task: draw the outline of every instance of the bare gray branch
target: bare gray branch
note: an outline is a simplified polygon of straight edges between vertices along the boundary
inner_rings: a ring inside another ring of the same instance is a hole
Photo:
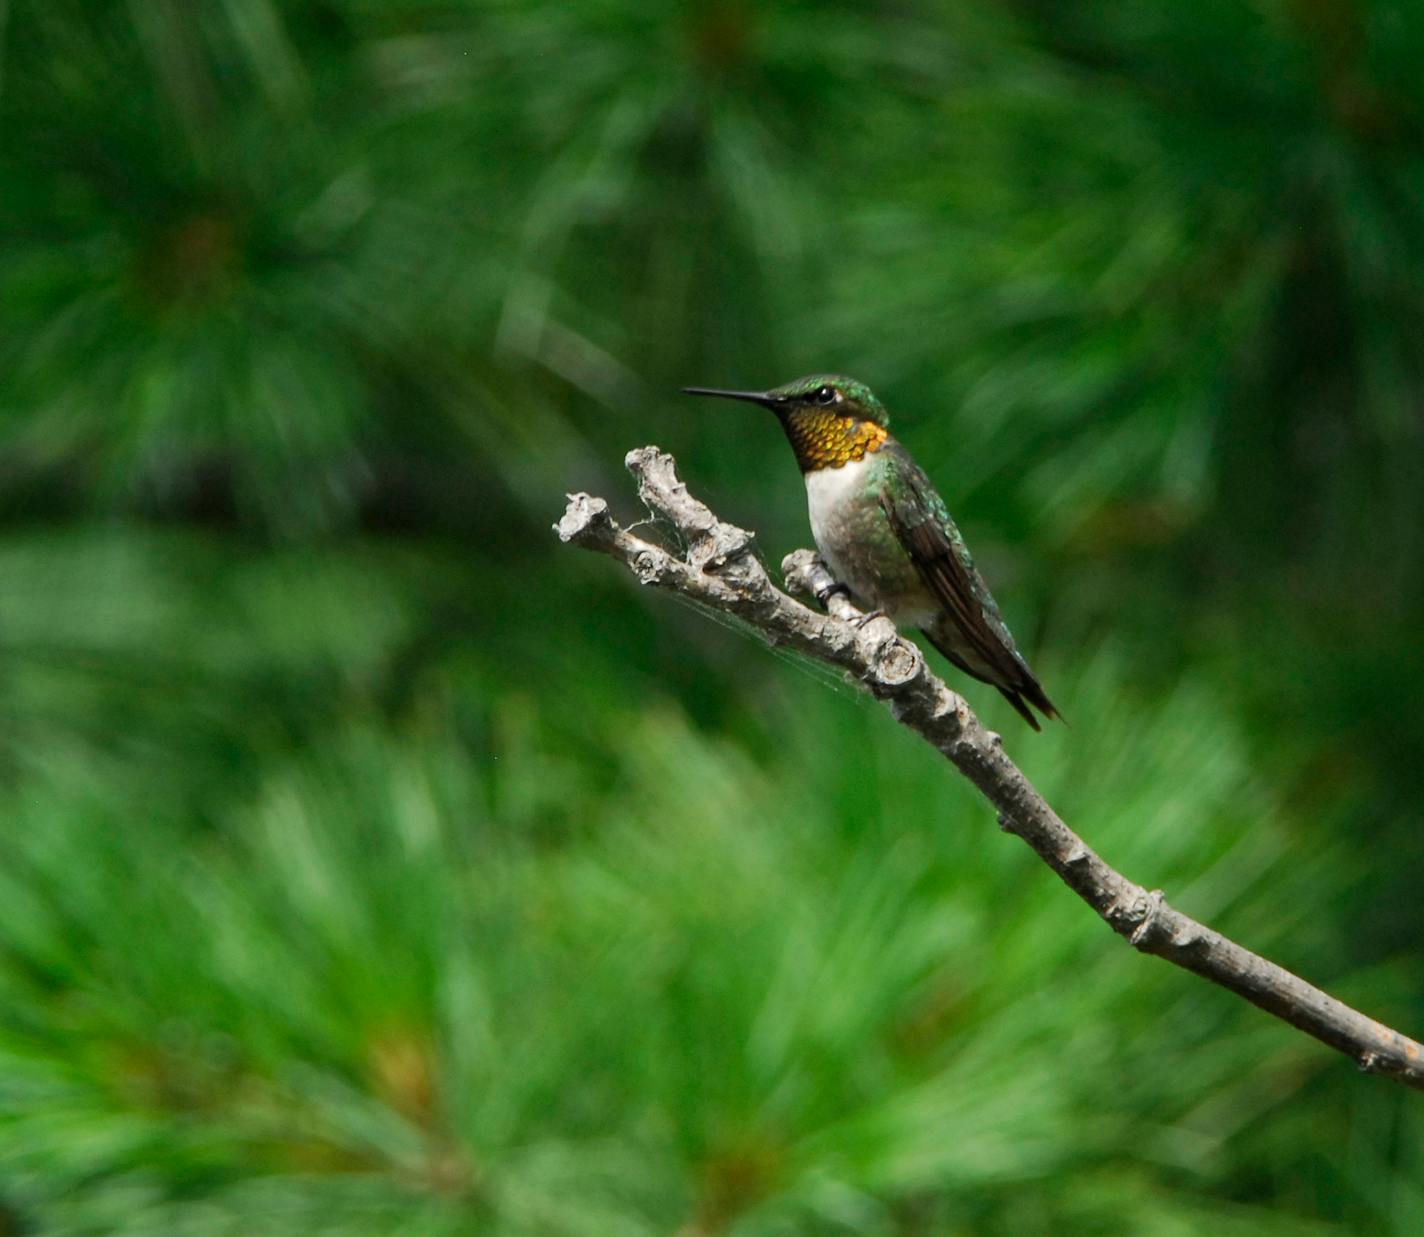
[[[999,736],[985,728],[964,700],[933,674],[916,645],[899,637],[888,618],[865,622],[817,556],[803,549],[783,562],[787,588],[826,606],[827,614],[809,608],[775,587],[755,555],[753,534],[722,521],[686,491],[672,457],[649,445],[625,457],[646,507],[669,522],[685,541],[686,551],[673,551],[618,527],[602,498],[573,494],[556,530],[562,540],[611,555],[626,565],[641,583],[668,589],[750,623],[768,638],[848,673],[886,704],[896,719],[933,745],[963,773],[995,808],[1000,826],[1024,840],[1109,926],[1138,950],[1158,956],[1222,986],[1354,1059],[1360,1068],[1424,1090],[1424,1046],[1357,1011],[1168,905],[1160,890],[1149,891],[1120,875],[1068,828],[1005,753]]]

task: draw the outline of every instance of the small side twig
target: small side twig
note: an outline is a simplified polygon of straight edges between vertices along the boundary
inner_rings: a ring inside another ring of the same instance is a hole
[[[673,458],[652,445],[630,452],[625,460],[645,506],[672,523],[686,541],[686,553],[675,553],[624,530],[611,517],[604,499],[575,494],[555,528],[563,541],[608,554],[628,567],[640,582],[673,591],[745,621],[772,642],[792,648],[849,674],[885,703],[895,718],[934,746],[974,784],[995,809],[1000,827],[1024,840],[1047,865],[1115,931],[1139,951],[1161,957],[1235,993],[1353,1059],[1360,1068],[1424,1091],[1424,1046],[1352,1008],[1170,906],[1160,890],[1147,891],[1112,868],[1060,819],[964,701],[931,672],[917,646],[901,638],[887,618],[858,624],[861,615],[818,557],[802,549],[782,563],[788,590],[825,605],[826,614],[812,610],[775,586],[753,552],[753,534],[719,520],[678,478]]]

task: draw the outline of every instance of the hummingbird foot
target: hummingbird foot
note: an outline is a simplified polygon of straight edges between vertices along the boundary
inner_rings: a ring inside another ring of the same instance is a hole
[[[886,610],[878,608],[860,615],[855,619],[851,623],[858,629],[862,629],[871,622],[879,618],[889,618]]]
[[[838,582],[834,582],[819,590],[816,594],[816,600],[823,609],[827,608],[829,600],[834,596],[839,595],[849,599],[850,595],[849,589],[844,585]]]

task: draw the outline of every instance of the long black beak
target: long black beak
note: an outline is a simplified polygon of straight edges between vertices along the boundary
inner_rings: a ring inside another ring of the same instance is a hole
[[[708,396],[733,399],[754,403],[772,409],[780,407],[785,401],[767,392],[740,391],[699,387],[682,387],[684,393],[700,396]]]

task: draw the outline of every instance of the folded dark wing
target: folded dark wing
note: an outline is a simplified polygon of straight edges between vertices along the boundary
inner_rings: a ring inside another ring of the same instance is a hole
[[[897,484],[886,485],[882,503],[894,531],[909,554],[924,583],[963,637],[959,656],[948,654],[960,665],[997,686],[1025,713],[1014,697],[1019,693],[1049,717],[1058,715],[1021,655],[943,502],[918,465],[895,443],[884,449],[892,451]]]

